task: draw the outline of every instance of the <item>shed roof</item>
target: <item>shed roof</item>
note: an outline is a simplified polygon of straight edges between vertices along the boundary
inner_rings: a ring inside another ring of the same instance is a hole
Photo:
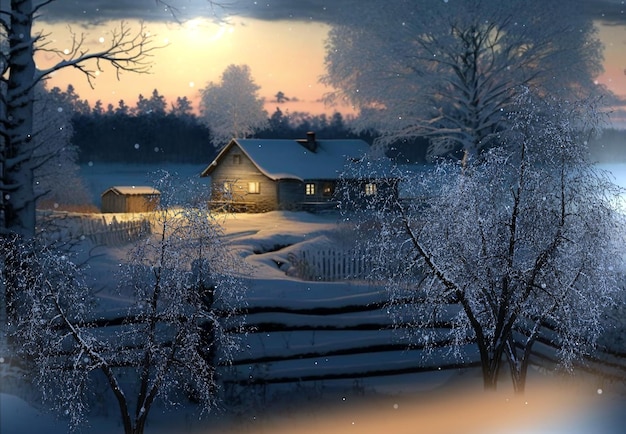
[[[132,195],[160,195],[160,192],[154,188],[149,186],[113,186],[108,189],[101,194],[103,195],[109,192],[113,192],[114,194],[127,196]]]
[[[239,147],[264,175],[273,180],[284,179],[306,180],[315,179],[338,179],[345,170],[347,164],[363,157],[367,153],[369,146],[365,141],[357,139],[335,140],[316,140],[317,149],[313,152],[297,140],[279,139],[232,139],[221,151],[212,163],[202,172],[201,176],[209,176],[228,152],[235,146]]]

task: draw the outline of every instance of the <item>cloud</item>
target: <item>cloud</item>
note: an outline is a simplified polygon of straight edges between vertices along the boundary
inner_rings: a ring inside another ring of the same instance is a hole
[[[94,24],[110,20],[139,19],[146,21],[164,21],[176,19],[185,20],[200,17],[206,17],[220,19],[230,16],[239,16],[269,21],[284,20],[310,21],[331,23],[335,19],[337,11],[357,3],[362,6],[366,2],[371,2],[375,0],[338,0],[329,2],[325,0],[137,0],[57,0],[41,9],[40,19],[49,22],[80,22]]]
[[[580,2],[579,6],[594,19],[600,21],[604,24],[609,25],[626,25],[626,5],[623,0],[592,0],[584,1],[584,0]]]
[[[235,15],[269,21],[290,20],[322,22],[332,24],[341,16],[338,12],[357,8],[363,8],[366,3],[372,3],[379,6],[384,3],[378,0],[205,0],[58,0],[43,8],[40,19],[51,22],[74,21],[89,23],[96,23],[110,20],[139,19],[146,21],[164,21],[176,19],[184,20],[199,17],[222,18]],[[577,3],[576,7],[582,8],[591,18],[601,21],[605,24],[619,25],[626,24],[626,6],[622,0],[568,0],[562,7],[572,7],[572,3]]]
[[[163,21],[172,20],[176,18],[184,20],[199,16],[218,16],[218,8],[212,6],[210,0],[80,0],[59,0],[53,2],[41,9],[39,18],[44,21],[51,22],[82,22],[88,24],[94,24],[112,20],[117,21],[127,19],[137,19],[147,21]],[[229,3],[234,0],[225,0]]]

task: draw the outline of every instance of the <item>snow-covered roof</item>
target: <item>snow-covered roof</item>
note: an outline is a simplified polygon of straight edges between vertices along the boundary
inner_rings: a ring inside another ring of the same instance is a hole
[[[158,195],[161,193],[152,187],[148,186],[113,186],[106,190],[102,195],[103,195],[110,191],[116,194],[121,195]]]
[[[203,171],[201,176],[209,176],[217,166],[222,158],[226,155],[233,146],[238,146],[242,151],[257,167],[262,173],[272,180],[285,179],[305,180],[314,179],[338,179],[345,169],[346,164],[361,158],[367,153],[369,146],[365,141],[357,139],[327,140],[315,140],[317,148],[313,152],[297,140],[279,139],[233,139],[218,155],[212,163]]]

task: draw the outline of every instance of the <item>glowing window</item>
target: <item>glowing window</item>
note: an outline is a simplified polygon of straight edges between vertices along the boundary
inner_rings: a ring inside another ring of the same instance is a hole
[[[260,192],[260,183],[258,182],[249,182],[248,185],[248,193],[255,194],[259,194]]]
[[[366,183],[365,186],[365,194],[369,196],[376,195],[377,193],[377,185],[373,183]]]
[[[229,181],[224,181],[223,186],[223,190],[225,193],[229,193],[232,192],[232,183]]]
[[[307,183],[305,187],[305,194],[308,196],[315,195],[315,184],[313,183]]]
[[[333,183],[329,182],[327,182],[323,184],[322,191],[322,195],[325,197],[329,197],[333,195],[334,191],[334,187]]]

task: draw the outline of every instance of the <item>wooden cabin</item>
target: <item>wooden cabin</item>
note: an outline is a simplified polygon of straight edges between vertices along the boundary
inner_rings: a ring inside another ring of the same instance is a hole
[[[144,186],[115,186],[106,190],[101,196],[101,209],[102,213],[133,213],[154,211],[159,204],[160,192],[152,187]]]
[[[306,139],[298,140],[248,139],[232,139],[219,153],[213,162],[202,172],[201,177],[211,177],[211,201],[214,207],[223,207],[231,211],[263,212],[274,210],[304,210],[313,211],[337,208],[336,192],[340,182],[351,182],[343,175],[349,165],[363,158],[369,147],[367,143],[358,139],[335,140],[317,140],[314,133],[308,133]],[[362,178],[352,180],[356,188],[363,189],[364,195],[389,194],[385,187],[392,185],[373,174],[366,179]],[[392,194],[397,194],[395,183]]]

